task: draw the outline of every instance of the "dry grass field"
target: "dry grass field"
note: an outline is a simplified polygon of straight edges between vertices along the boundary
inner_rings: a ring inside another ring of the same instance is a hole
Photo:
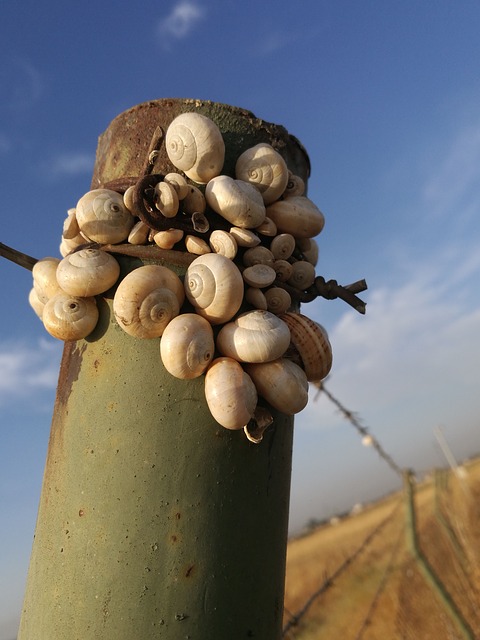
[[[404,493],[400,492],[365,508],[361,513],[320,527],[306,536],[291,540],[288,545],[284,627],[287,640],[454,640],[468,637],[480,639],[480,458],[465,465],[466,476],[463,480],[450,473],[439,474],[418,486],[415,493],[415,507],[419,545],[429,564],[470,629],[470,636],[464,634],[452,620],[440,597],[430,585],[410,552]]]

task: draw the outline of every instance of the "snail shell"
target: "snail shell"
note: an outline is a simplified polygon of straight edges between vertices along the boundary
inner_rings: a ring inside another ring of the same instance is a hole
[[[303,368],[309,381],[319,381],[325,378],[331,370],[332,364],[332,350],[327,333],[322,326],[309,318],[301,314],[288,312],[280,316],[290,329],[291,337],[291,345],[293,346],[292,359]],[[290,358],[290,349],[288,355]]]
[[[274,237],[270,245],[270,250],[274,256],[275,260],[286,260],[292,255],[296,245],[295,238],[290,234],[283,233],[278,235]]]
[[[221,132],[215,123],[207,117],[197,113],[184,113],[175,118],[169,126],[166,133],[165,144],[168,157],[176,168],[181,170],[191,179],[198,183],[206,184],[213,177],[219,175],[223,166],[225,155],[225,146]]]
[[[73,296],[65,292],[59,292],[47,301],[44,307],[42,317],[45,328],[49,334],[58,339],[67,341],[76,340],[87,337],[93,330],[97,324],[99,315],[96,303],[95,298],[91,297],[79,297]]]
[[[236,239],[237,245],[243,247],[247,248],[251,248],[257,246],[261,241],[259,237],[252,231],[248,229],[243,229],[239,227],[230,227],[230,234]]]
[[[208,205],[217,213],[227,220],[233,225],[243,228],[251,229],[256,227],[264,221],[265,217],[265,206],[261,195],[255,187],[248,183],[241,180],[237,180],[225,175],[220,175],[209,181],[205,190],[205,195]]]
[[[43,310],[45,303],[40,300],[35,290],[36,289],[32,287],[29,293],[28,300],[30,305],[38,317],[42,319],[43,314]]]
[[[298,261],[292,264],[292,271],[287,283],[300,290],[305,290],[313,284],[315,279],[315,267],[310,262],[304,261]]]
[[[142,245],[147,243],[148,237],[150,232],[150,228],[147,224],[142,221],[138,221],[133,227],[128,237],[128,243],[136,245]]]
[[[73,253],[67,256],[59,263],[56,273],[57,281],[62,290],[73,296],[90,297],[104,292],[114,285],[120,274],[120,266],[116,259],[105,251],[91,248],[87,248]]]
[[[243,256],[243,264],[247,267],[252,266],[256,264],[264,264],[269,266],[273,266],[275,259],[271,251],[266,247],[262,246],[258,246],[246,250]]]
[[[297,242],[297,245],[303,256],[305,260],[316,266],[318,260],[319,252],[319,248],[317,242],[312,238],[307,238],[303,239],[299,239]]]
[[[305,192],[305,183],[300,176],[289,173],[287,185],[283,195],[285,197],[298,196],[303,196]]]
[[[183,238],[184,234],[183,230],[174,228],[171,229],[160,231],[154,234],[153,239],[156,245],[163,249],[172,249],[176,243],[177,243]]]
[[[240,155],[236,163],[235,170],[236,178],[250,183],[257,187],[262,195],[265,204],[271,204],[281,196],[287,187],[289,172],[285,161],[281,155],[270,145],[266,143],[260,143],[255,146],[247,150]]]
[[[289,233],[296,238],[312,238],[322,231],[325,222],[323,214],[310,199],[304,196],[293,196],[276,202],[268,207],[266,215],[274,221],[280,233]]]
[[[264,288],[269,286],[276,280],[276,273],[273,267],[263,264],[256,264],[246,268],[242,273],[242,277],[247,284],[252,287]]]
[[[113,303],[113,309],[117,322],[127,334],[140,338],[152,338],[161,336],[165,328],[172,319],[177,316],[184,299],[184,292],[182,282],[176,274],[166,267],[159,265],[146,265],[136,269],[128,274],[120,283],[115,293]]]
[[[291,276],[292,272],[292,264],[285,260],[275,260],[273,267],[276,272],[276,278],[281,282],[287,282]]]
[[[173,185],[172,185],[167,182],[160,182],[155,185],[154,192],[154,197],[155,207],[167,218],[171,218],[175,217],[179,209],[179,199],[176,191]]]
[[[173,318],[164,330],[160,343],[160,351],[162,362],[169,373],[175,377],[182,379],[191,379],[200,376],[206,369],[213,357],[215,349],[213,331],[209,322],[199,315],[192,313],[186,313]]]
[[[128,236],[135,222],[134,218],[124,203],[122,195],[109,189],[96,189],[86,193],[77,203],[76,216],[81,232],[91,241],[105,244],[110,243],[114,244],[124,241]]]
[[[224,325],[218,334],[216,344],[219,351],[224,355],[242,362],[266,362],[274,360],[282,356],[290,345],[290,333],[287,325],[278,317],[268,311],[258,310],[243,312],[235,320]]]
[[[264,292],[268,311],[277,315],[285,313],[290,307],[292,303],[291,296],[286,290],[281,287],[272,287]]]
[[[265,236],[269,237],[273,237],[277,235],[277,227],[275,223],[271,218],[265,217],[265,219],[260,225],[255,228],[255,231]]]
[[[225,428],[232,430],[242,429],[249,421],[253,415],[256,407],[258,397],[254,383],[236,360],[226,357],[221,357],[214,360],[207,370],[205,377],[205,395],[208,407],[214,419]]]
[[[267,310],[267,302],[263,291],[256,287],[248,287],[245,292],[245,300],[252,306],[257,309],[263,310]]]
[[[244,369],[251,377],[257,390],[258,395],[262,396],[272,407],[285,414],[290,415],[296,414],[304,409],[308,401],[308,382],[304,371],[292,361],[284,358],[280,358],[271,362],[248,364],[243,365]]]
[[[123,196],[123,200],[125,207],[130,211],[128,212],[133,212],[135,208],[133,200],[133,195],[135,190],[135,186],[131,185],[133,186],[128,187],[124,193]]]
[[[236,314],[242,303],[243,299],[244,288],[242,275],[236,265],[229,259],[219,254],[210,253],[198,257],[190,265],[187,270],[184,283],[187,298],[195,308],[196,312],[207,319],[211,324],[221,324],[228,321]]]
[[[214,252],[223,255],[228,258],[233,260],[237,254],[238,246],[234,236],[227,232],[222,230],[214,230],[211,234],[209,240],[210,246]]]
[[[68,217],[64,220],[63,227],[62,237],[66,239],[72,239],[76,237],[80,232],[80,230],[76,216],[76,212],[74,208],[69,210]]]
[[[209,245],[206,241],[201,238],[189,234],[185,238],[185,246],[188,252],[197,255],[203,255],[211,253],[211,249]]]
[[[173,186],[176,191],[179,200],[183,200],[187,195],[189,191],[189,186],[185,178],[180,174],[172,172],[174,173],[168,173],[164,178],[164,182],[165,182]]]
[[[38,298],[44,304],[54,295],[59,292],[60,288],[56,278],[56,271],[60,262],[60,259],[53,257],[46,257],[36,262],[32,269],[33,285]]]
[[[206,209],[206,200],[204,195],[199,188],[193,185],[188,185],[188,189],[187,194],[184,198],[182,202],[182,211],[186,214],[191,215],[197,212],[204,213]]]

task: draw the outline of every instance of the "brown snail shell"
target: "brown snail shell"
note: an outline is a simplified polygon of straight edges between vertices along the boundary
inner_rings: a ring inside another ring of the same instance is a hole
[[[289,312],[280,316],[290,329],[291,337],[292,352],[288,351],[288,356],[293,358],[296,363],[300,365],[305,372],[308,380],[316,382],[325,378],[330,372],[332,365],[332,350],[327,333],[323,327],[303,314]]]
[[[266,215],[274,221],[280,233],[289,233],[296,238],[312,238],[322,231],[325,222],[323,214],[310,199],[304,196],[295,196],[279,200],[267,207],[267,211]]]
[[[283,193],[287,185],[289,173],[286,163],[282,156],[270,145],[266,143],[260,143],[248,149],[241,154],[237,160],[235,168],[235,174],[237,179],[241,179],[254,185],[261,193],[265,204],[270,204],[279,198]]]
[[[212,362],[205,375],[205,395],[208,407],[214,419],[225,428],[232,430],[240,430],[247,424],[253,415],[256,407],[258,398],[255,386],[250,378],[236,360],[226,357],[219,357]]]
[[[62,290],[73,296],[90,297],[104,292],[114,285],[120,274],[120,265],[114,257],[105,251],[91,248],[87,248],[73,253],[62,259],[57,268],[56,275],[57,281]]]
[[[209,322],[199,315],[192,313],[178,315],[172,319],[163,332],[160,343],[160,351],[162,362],[169,373],[175,377],[182,379],[191,379],[200,376],[206,369],[213,358],[215,349],[213,330]]]
[[[213,324],[221,324],[231,319],[237,312],[242,304],[244,291],[243,278],[237,266],[229,259],[219,254],[210,253],[198,257],[188,267],[184,281],[186,296],[197,312]]]
[[[113,309],[117,322],[125,332],[132,336],[140,338],[152,338],[161,336],[169,322],[178,315],[184,300],[184,292],[182,282],[175,273],[166,267],[159,265],[146,265],[136,269],[128,274],[120,283],[115,293],[113,303]]]
[[[285,414],[292,415],[302,411],[308,403],[308,382],[304,371],[292,361],[285,358],[281,358],[270,362],[246,364],[242,365],[254,382],[258,395],[262,396],[272,407]]]
[[[248,183],[241,180],[237,180],[225,175],[220,175],[209,181],[205,190],[205,196],[208,204],[213,210],[227,220],[233,225],[243,228],[251,229],[256,227],[264,221],[265,217],[265,206],[261,195],[255,187]]]
[[[134,224],[135,220],[125,205],[121,194],[108,189],[96,189],[86,193],[78,202],[76,208],[76,217],[81,231],[89,240],[103,244],[111,243],[115,244],[124,241],[128,236]]]
[[[277,359],[283,355],[290,344],[290,333],[286,324],[275,315],[267,311],[259,310],[243,312],[235,320],[224,325],[218,334],[216,343],[219,351],[224,355],[242,362],[265,362]]]
[[[45,328],[49,334],[58,339],[66,341],[77,340],[87,337],[94,329],[98,321],[99,315],[95,299],[94,297],[81,297],[73,296],[63,291],[56,294],[48,300],[43,309],[42,318]]]
[[[223,166],[225,154],[225,146],[222,135],[218,127],[211,119],[198,113],[189,112],[180,115],[172,121],[167,130],[165,140],[165,146],[169,159],[176,168],[181,170],[191,179],[198,183],[206,184],[212,178],[219,175]]]

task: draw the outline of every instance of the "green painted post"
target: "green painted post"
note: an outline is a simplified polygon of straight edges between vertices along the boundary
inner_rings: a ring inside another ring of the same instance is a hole
[[[159,356],[159,340],[139,340],[126,335],[114,321],[110,297],[101,302],[100,323],[88,339],[65,344],[61,367],[35,535],[18,638],[24,640],[148,640],[152,638],[210,640],[242,639],[277,640],[281,637],[293,427],[293,419],[277,413],[261,444],[251,444],[241,432],[229,432],[213,420],[204,401],[203,377],[190,381],[176,380],[165,371]],[[250,112],[220,104],[183,100],[160,100],[136,106],[116,118],[99,140],[92,188],[123,177],[141,175],[155,127],[165,128],[179,112],[196,110],[216,121],[223,133],[227,149],[225,172],[231,172],[235,158],[243,149],[264,140],[274,143],[298,174],[308,178],[308,158],[301,145],[282,128],[256,119]],[[167,251],[164,263],[181,275],[185,270],[185,254]],[[152,171],[161,173],[171,170],[162,151]],[[139,264],[139,258],[120,257],[122,268],[126,272]]]

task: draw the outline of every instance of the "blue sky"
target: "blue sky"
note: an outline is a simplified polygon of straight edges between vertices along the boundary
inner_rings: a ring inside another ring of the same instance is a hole
[[[249,109],[262,119],[283,125],[303,142],[313,163],[308,195],[325,214],[317,273],[345,284],[365,276],[368,284],[366,317],[360,316],[339,301],[315,301],[301,310],[327,328],[334,349],[334,365],[327,388],[361,418],[400,466],[424,470],[444,463],[432,431],[441,424],[457,459],[480,450],[478,364],[479,360],[480,192],[480,6],[477,1],[449,2],[318,0],[269,2],[202,0],[92,2],[0,0],[0,153],[3,221],[0,241],[37,257],[57,254],[64,215],[89,188],[97,139],[116,115],[142,101],[164,97],[187,97],[214,100]],[[31,274],[1,259],[0,282],[4,301],[0,318],[0,501],[2,509],[0,524],[0,640],[11,640],[15,635],[32,541],[62,344],[48,336],[27,303]],[[323,395],[314,401],[315,389],[308,406],[296,419],[291,512],[292,530],[313,517],[325,517],[400,486],[397,478],[371,448],[361,446],[360,438]]]

